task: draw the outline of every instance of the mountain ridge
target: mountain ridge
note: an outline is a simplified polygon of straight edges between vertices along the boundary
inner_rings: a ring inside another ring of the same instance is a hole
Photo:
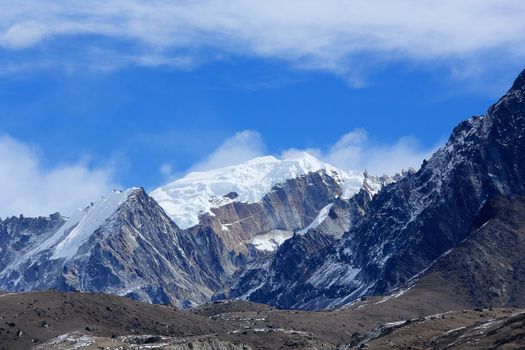
[[[363,174],[354,171],[347,172],[319,160],[308,153],[304,152],[288,158],[278,159],[272,156],[257,157],[240,164],[207,171],[192,172],[179,179],[153,190],[151,194],[180,228],[186,229],[199,224],[199,216],[206,214],[213,215],[212,209],[234,202],[253,203],[258,202],[276,186],[290,180],[312,173],[324,171],[336,180],[341,188],[343,197],[349,198],[361,188],[364,180]]]
[[[486,203],[498,196],[511,197],[525,195],[525,70],[518,77],[510,90],[489,109],[486,115],[469,118],[454,128],[447,143],[418,169],[393,178],[372,176],[366,173],[347,174],[306,154],[295,160],[278,160],[270,157],[260,158],[236,167],[202,173],[193,173],[185,182],[196,176],[199,181],[177,188],[189,196],[178,198],[180,204],[195,194],[197,199],[183,214],[197,214],[197,224],[185,229],[178,226],[166,208],[140,188],[116,191],[66,220],[58,215],[49,218],[29,219],[20,218],[0,221],[0,249],[7,252],[0,261],[0,287],[13,291],[49,289],[92,291],[117,294],[154,303],[171,303],[181,307],[190,307],[223,297],[238,298],[269,304],[279,308],[312,309],[332,308],[347,305],[364,296],[387,294],[430,273],[437,262],[446,260],[447,254],[469,240],[480,210]],[[466,257],[480,255],[476,249],[465,250]],[[490,268],[503,278],[510,280],[504,271]],[[466,268],[472,282],[476,286],[476,275]],[[23,225],[10,233],[9,223]]]
[[[320,170],[308,173],[275,185],[258,203],[244,203],[235,201],[213,208],[213,215],[204,214],[201,218],[201,223],[186,230],[180,229],[152,197],[140,188],[133,188],[123,191],[116,191],[72,215],[56,230],[50,233],[41,241],[35,241],[17,255],[10,256],[11,264],[0,270],[0,285],[4,289],[14,291],[52,289],[106,292],[155,303],[173,303],[182,307],[188,307],[208,301],[231,283],[235,273],[249,261],[270,252],[292,235],[294,231],[303,229],[312,223],[322,209],[343,195],[344,191],[339,178],[331,177],[322,166]],[[380,180],[369,178],[369,187],[377,189]],[[272,232],[283,232],[276,242]],[[272,249],[264,251],[260,247],[268,247],[267,242],[272,242]],[[253,237],[258,239],[259,244],[254,244]],[[307,161],[314,159],[308,156]]]
[[[403,284],[427,267],[449,249],[457,245],[466,238],[476,214],[486,200],[497,195],[525,195],[525,144],[522,136],[525,135],[525,120],[524,85],[519,81],[482,117],[474,117],[459,124],[453,131],[447,144],[441,148],[415,173],[409,174],[395,183],[385,186],[369,204],[362,220],[342,236],[341,242],[335,252],[323,257],[309,256],[297,263],[307,267],[301,279],[280,281],[277,277],[281,271],[261,271],[261,276],[253,276],[258,282],[258,290],[282,290],[281,294],[252,292],[253,296],[242,295],[249,300],[270,304],[283,308],[324,308],[347,302],[362,295],[383,294]],[[337,283],[312,289],[311,280],[323,280],[326,276],[341,280]],[[350,271],[354,271],[354,277],[351,282],[343,278]],[[274,257],[295,253],[282,251]],[[305,290],[313,292],[303,300]],[[289,245],[283,245],[278,249],[286,249]],[[324,261],[317,265],[311,261]],[[332,271],[341,271],[333,276]],[[252,285],[248,279],[246,285]]]

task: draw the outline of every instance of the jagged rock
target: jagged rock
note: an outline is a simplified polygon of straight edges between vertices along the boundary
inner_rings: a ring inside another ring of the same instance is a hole
[[[342,193],[342,188],[333,177],[322,171],[308,174],[285,182],[276,186],[257,203],[246,203],[234,202],[212,209],[213,215],[206,214],[200,217],[200,225],[213,229],[230,250],[243,253],[247,252],[246,243],[256,236],[268,233],[275,230],[292,231],[298,231],[308,226],[315,218],[321,209],[336,200]]]
[[[65,220],[60,214],[56,213],[48,217],[28,218],[22,216],[18,217],[10,217],[0,221],[0,271],[4,269],[7,265],[19,256],[21,252],[27,251],[40,243],[50,235],[58,230],[64,224]]]
[[[184,307],[208,300],[216,289],[221,287],[222,268],[234,263],[229,261],[231,257],[213,234],[204,231],[195,236],[178,228],[151,197],[141,189],[129,190],[123,198],[116,211],[90,232],[87,228],[101,213],[99,209],[108,207],[111,197],[93,207],[89,207],[80,221],[61,236],[61,232],[56,232],[39,246],[37,250],[26,252],[21,259],[3,271],[0,278],[1,284],[11,290],[21,291],[26,290],[53,289],[106,292],[157,303],[173,303]],[[89,233],[83,240],[74,241],[82,234]],[[82,230],[72,231],[81,224]]]
[[[458,125],[454,130],[447,144],[436,152],[416,173],[410,172],[396,182],[386,186],[374,197],[362,219],[344,234],[335,252],[318,251],[304,257],[294,263],[304,268],[300,278],[292,280],[276,280],[274,276],[280,275],[280,271],[264,270],[260,274],[244,275],[243,284],[258,287],[253,291],[243,289],[242,297],[286,308],[320,308],[344,304],[362,295],[381,294],[401,285],[428,267],[445,252],[461,243],[468,235],[476,214],[486,200],[498,195],[508,196],[525,194],[525,70],[520,75],[509,92],[490,108],[485,116],[472,118]],[[288,245],[282,245],[275,256],[285,258],[289,254],[295,255]],[[278,262],[272,261],[271,266],[283,266]],[[302,239],[308,239],[314,236],[306,236]]]

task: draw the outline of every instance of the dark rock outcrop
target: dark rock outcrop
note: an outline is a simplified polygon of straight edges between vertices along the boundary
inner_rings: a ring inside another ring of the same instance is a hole
[[[245,298],[257,300],[287,300],[285,304],[274,304],[280,307],[319,308],[343,304],[361,295],[382,294],[403,284],[428,267],[445,252],[461,243],[468,235],[477,213],[485,201],[496,196],[525,195],[525,83],[525,70],[518,78],[507,94],[491,107],[485,116],[472,118],[458,125],[454,130],[447,144],[435,153],[429,161],[425,161],[418,172],[408,174],[397,182],[383,188],[369,204],[363,219],[345,234],[336,252],[325,255],[322,251],[297,263],[308,268],[303,274],[310,278],[281,282],[294,287],[286,289],[276,285],[272,276],[280,272],[265,272],[265,277],[258,276],[258,290],[282,290],[281,295],[254,293],[242,294]],[[279,256],[287,256],[286,246],[282,245]],[[312,291],[306,299],[301,290]],[[309,261],[322,261],[322,264],[310,264]],[[324,281],[316,284],[312,289],[313,281]]]
[[[509,198],[497,197],[488,201],[482,208],[476,217],[472,230],[465,241],[441,257],[415,284],[417,288],[427,288],[446,280],[446,287],[460,299],[473,308],[525,306],[525,267],[523,263],[525,259],[525,197]]]

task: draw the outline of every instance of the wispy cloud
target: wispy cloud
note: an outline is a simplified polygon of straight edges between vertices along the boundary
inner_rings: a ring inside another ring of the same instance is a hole
[[[188,68],[203,59],[203,52],[214,51],[204,59],[215,59],[227,55],[240,55],[280,59],[300,68],[326,70],[345,77],[355,84],[360,84],[366,71],[378,63],[405,60],[419,62],[434,61],[472,62],[474,56],[478,65],[484,62],[478,57],[500,57],[514,62],[525,57],[525,8],[521,0],[509,0],[504,2],[497,0],[432,0],[428,1],[406,0],[371,1],[367,0],[313,0],[267,1],[215,0],[185,1],[93,0],[81,2],[70,0],[28,0],[24,1],[6,0],[0,3],[0,45],[6,50],[17,51],[50,45],[53,41],[82,36],[86,40],[75,40],[76,49],[83,53],[91,53],[93,60],[85,63],[104,65],[99,49],[109,51],[114,56],[110,68],[126,65],[162,65]],[[115,48],[115,41],[125,46],[125,50]]]
[[[300,154],[306,152],[326,162],[342,169],[362,171],[367,170],[373,174],[381,175],[386,174],[393,175],[409,168],[419,169],[424,159],[429,159],[441,144],[428,147],[423,146],[415,137],[407,136],[402,137],[391,143],[380,142],[371,137],[365,129],[359,128],[345,134],[328,147],[324,148],[310,148],[304,149],[294,148],[286,149],[277,156],[282,159],[294,158]],[[257,131],[246,130],[237,133],[227,139],[208,156],[188,169],[188,171],[203,171],[238,164],[266,154],[267,147],[262,137]],[[167,177],[171,177],[172,168],[169,164],[165,164],[158,170]]]
[[[207,157],[191,167],[190,171],[202,171],[224,167],[241,163],[259,156],[264,155],[266,147],[259,133],[251,130],[244,130],[227,139],[214,151]]]
[[[6,135],[0,135],[0,193],[2,193],[2,200],[0,204],[0,217],[22,214],[29,216],[46,215],[58,211],[65,215],[71,214],[74,210],[84,207],[101,196],[107,194],[114,186],[111,169],[101,168],[93,168],[82,162],[71,164],[63,164],[50,169],[43,166],[41,160],[41,155],[37,149],[27,144]]]
[[[419,169],[424,159],[428,159],[437,149],[438,145],[430,147],[423,147],[416,138],[407,136],[400,138],[392,143],[383,143],[372,140],[365,129],[356,129],[344,135],[335,143],[326,149],[307,149],[303,150],[297,149],[293,149],[285,150],[281,155],[282,158],[290,158],[299,152],[307,152],[333,165],[346,170],[357,170],[361,171],[368,170],[371,174],[382,175],[384,174],[393,175],[409,168]]]

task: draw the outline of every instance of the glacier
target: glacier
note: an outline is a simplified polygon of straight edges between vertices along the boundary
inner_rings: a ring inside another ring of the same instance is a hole
[[[186,229],[199,224],[199,216],[207,213],[213,216],[211,208],[218,207],[233,202],[254,203],[259,201],[277,185],[312,172],[324,171],[339,183],[343,191],[341,197],[347,199],[359,192],[364,182],[364,174],[356,171],[345,171],[323,162],[308,153],[301,153],[295,156],[282,160],[272,156],[259,157],[238,165],[202,172],[192,172],[177,180],[154,190],[150,194],[181,229]]]

